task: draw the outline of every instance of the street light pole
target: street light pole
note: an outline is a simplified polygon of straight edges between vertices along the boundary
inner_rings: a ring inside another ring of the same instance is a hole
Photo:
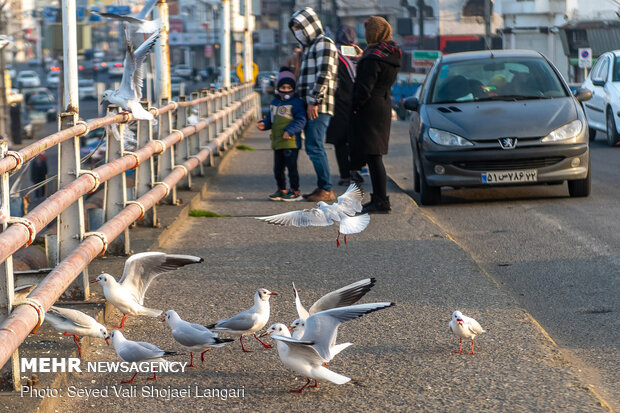
[[[231,9],[230,0],[222,0],[222,10],[221,17],[222,21],[221,42],[220,52],[221,54],[221,65],[222,87],[226,88],[230,86],[230,64],[231,32],[230,34],[231,26]]]
[[[62,0],[63,53],[64,111],[68,113],[79,113],[78,73],[77,54],[77,31],[76,8],[76,0]]]
[[[163,99],[171,99],[170,63],[168,34],[169,36],[169,20],[168,5],[165,0],[160,0],[154,9],[153,19],[159,18],[161,22],[160,36],[157,41],[154,53],[155,67],[155,102],[159,102]]]
[[[245,14],[244,51],[244,82],[253,82],[253,50],[252,34],[250,30],[252,0],[245,0],[245,6],[244,8]]]
[[[4,48],[0,48],[0,136],[6,136],[6,127],[5,118],[7,102],[6,101],[7,93],[5,81],[6,64],[5,57],[5,53]],[[4,5],[9,2],[4,1],[0,6],[0,34],[6,34],[6,24],[3,11]]]

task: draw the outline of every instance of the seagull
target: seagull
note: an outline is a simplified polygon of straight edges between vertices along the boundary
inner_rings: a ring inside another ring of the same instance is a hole
[[[288,368],[306,377],[308,381],[300,389],[290,390],[294,393],[301,393],[310,383],[313,378],[315,383],[309,387],[318,387],[318,380],[326,380],[336,384],[344,384],[351,380],[350,378],[331,371],[325,367],[325,363],[329,361],[337,354],[349,345],[339,348],[335,352],[332,344],[335,339],[338,327],[342,322],[349,321],[375,311],[394,306],[393,302],[380,302],[378,303],[361,304],[326,310],[312,315],[306,321],[306,331],[302,338],[298,340],[291,337],[289,330],[285,325],[280,323],[272,325],[263,335],[271,334],[272,338],[276,340],[278,353],[283,364]]]
[[[301,302],[300,298],[294,283],[292,285],[295,296],[295,305],[300,319],[307,319],[311,315],[324,310],[351,305],[358,301],[375,285],[376,281],[374,277],[361,280],[324,295],[311,306],[309,310],[306,310]]]
[[[99,323],[92,317],[80,311],[72,309],[52,306],[45,316],[45,321],[47,321],[58,331],[62,333],[66,336],[72,336],[78,350],[79,358],[82,354],[80,344],[80,336],[86,336],[104,339],[108,345],[110,344],[106,327]]]
[[[153,317],[161,316],[162,310],[151,309],[143,306],[145,294],[151,282],[158,276],[163,273],[178,269],[186,265],[204,262],[202,258],[189,255],[182,255],[166,254],[162,252],[145,252],[132,255],[125,263],[123,275],[118,283],[112,275],[105,273],[101,274],[90,282],[97,282],[102,286],[105,298],[124,314],[120,324],[117,328],[123,328],[126,319],[129,314],[142,315]]]
[[[150,20],[145,20],[154,7],[158,0],[150,0],[142,9],[141,11],[134,16],[126,15],[121,15],[114,13],[110,13],[90,11],[90,13],[98,16],[128,23],[132,25],[137,26],[136,33],[152,33],[156,31],[160,28],[160,19]]]
[[[171,328],[173,338],[181,345],[190,350],[190,355],[191,359],[188,367],[194,367],[193,362],[193,351],[202,351],[201,356],[201,360],[204,364],[204,354],[212,347],[221,347],[230,342],[235,341],[232,339],[221,339],[217,334],[213,333],[206,327],[199,324],[193,324],[181,319],[179,315],[174,310],[170,310],[165,313],[165,320]]]
[[[0,35],[0,49],[2,49],[6,46],[12,44],[13,44],[14,40],[12,36]]]
[[[249,309],[239,313],[236,315],[227,319],[223,319],[206,327],[212,330],[226,332],[233,335],[239,335],[240,339],[241,347],[244,352],[252,352],[244,347],[242,339],[244,335],[252,334],[265,348],[271,348],[272,346],[263,342],[255,333],[263,328],[269,320],[270,311],[269,298],[278,294],[262,288],[257,290],[254,296],[254,305]]]
[[[471,338],[471,352],[467,354],[474,354],[474,337],[480,334],[486,332],[475,319],[465,316],[459,311],[454,311],[452,314],[452,318],[449,324],[450,330],[459,337],[460,341],[459,350],[454,353],[462,353],[462,338]]]
[[[330,205],[322,201],[319,201],[316,208],[295,211],[264,217],[257,217],[255,218],[273,224],[285,226],[305,227],[312,226],[329,226],[339,221],[339,230],[336,245],[340,247],[339,236],[343,233],[345,244],[347,243],[346,235],[358,233],[364,230],[370,221],[370,216],[367,214],[356,216],[356,213],[361,212],[362,208],[361,202],[363,194],[361,188],[353,182],[342,196],[338,196],[338,202]]]
[[[159,349],[157,346],[147,342],[137,342],[126,339],[120,330],[114,330],[110,333],[110,337],[116,352],[123,361],[128,362],[156,361],[165,362],[165,360],[161,357],[177,354],[174,352],[170,352]],[[131,384],[138,373],[137,371],[129,381],[121,381],[121,384]],[[153,377],[146,379],[150,381],[156,380],[156,372]]]
[[[140,103],[142,97],[143,71],[143,63],[146,57],[151,51],[160,35],[159,29],[152,35],[134,51],[127,25],[125,25],[125,31],[127,39],[127,49],[124,61],[124,68],[119,89],[115,90],[107,90],[103,92],[101,104],[105,101],[119,106],[126,110],[130,110],[136,119],[147,120],[153,120],[154,118],[152,114],[144,109]]]

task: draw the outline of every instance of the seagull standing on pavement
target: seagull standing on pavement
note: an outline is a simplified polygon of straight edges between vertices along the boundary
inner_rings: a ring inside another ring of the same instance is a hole
[[[81,355],[80,336],[86,336],[104,339],[109,346],[109,340],[106,327],[99,323],[92,317],[80,311],[72,309],[52,306],[46,315],[45,320],[51,324],[56,330],[62,333],[66,336],[72,336],[78,350],[79,358]]]
[[[212,332],[206,327],[199,324],[190,323],[184,320],[173,310],[170,310],[165,313],[165,320],[172,330],[172,335],[175,340],[184,347],[190,350],[190,363],[187,367],[194,367],[193,362],[193,352],[201,351],[201,360],[204,364],[204,354],[212,347],[220,347],[235,340],[229,339],[222,339],[216,334]]]
[[[186,265],[204,262],[202,258],[189,255],[166,254],[162,252],[146,252],[132,255],[125,263],[123,275],[118,283],[110,274],[103,273],[90,282],[97,282],[102,286],[105,298],[124,314],[120,325],[116,328],[123,328],[126,319],[129,314],[157,317],[161,315],[162,310],[151,309],[143,306],[146,291],[153,280],[158,276],[166,272],[178,269]]]
[[[271,348],[272,346],[263,342],[255,333],[263,328],[268,323],[270,312],[269,298],[278,294],[263,288],[257,290],[254,296],[254,305],[249,309],[239,313],[232,317],[218,321],[218,322],[207,326],[210,330],[225,332],[230,334],[239,336],[241,347],[244,352],[252,352],[244,347],[242,339],[244,335],[252,334],[265,348]]]
[[[133,363],[131,362],[155,361],[166,362],[162,357],[177,354],[174,352],[170,352],[159,349],[157,346],[147,342],[137,342],[126,339],[122,333],[118,330],[113,330],[110,335],[111,340],[117,354],[123,361]],[[137,371],[129,381],[122,381],[121,384],[131,384],[138,373]],[[146,379],[150,381],[156,380],[156,372],[153,377]]]
[[[159,30],[152,35],[134,51],[127,25],[125,25],[125,31],[127,39],[127,49],[124,61],[124,69],[119,89],[115,90],[107,90],[103,92],[101,104],[105,101],[119,106],[126,110],[130,110],[136,119],[147,120],[153,120],[154,118],[152,114],[144,109],[140,103],[142,97],[143,71],[143,62],[154,46],[160,34]]]
[[[307,378],[306,384],[299,389],[290,391],[299,394],[309,385],[313,378],[315,383],[309,387],[318,387],[318,380],[326,380],[336,384],[344,384],[351,380],[350,378],[331,371],[325,367],[325,363],[329,361],[337,354],[349,345],[338,349],[334,349],[333,344],[339,325],[343,322],[355,319],[369,313],[393,306],[392,302],[380,302],[342,307],[323,311],[310,316],[306,321],[306,329],[302,338],[298,340],[291,338],[288,328],[283,324],[273,324],[263,335],[271,334],[271,337],[277,341],[277,350],[282,363],[291,370],[302,375]]]
[[[475,319],[465,316],[459,311],[454,311],[450,322],[449,323],[450,330],[459,337],[460,341],[459,350],[454,353],[462,353],[462,342],[463,338],[471,338],[471,351],[467,354],[474,354],[474,338],[480,334],[486,332]]]
[[[367,226],[370,220],[370,216],[366,214],[356,216],[355,214],[362,211],[362,205],[361,203],[363,194],[361,189],[357,184],[353,183],[348,188],[344,194],[338,197],[336,203],[329,205],[322,201],[319,201],[316,208],[295,211],[264,217],[255,218],[273,224],[285,226],[305,227],[312,226],[329,226],[339,221],[339,229],[336,244],[340,245],[339,238],[340,234],[344,234],[344,242],[347,243],[346,235],[358,233],[364,230]]]

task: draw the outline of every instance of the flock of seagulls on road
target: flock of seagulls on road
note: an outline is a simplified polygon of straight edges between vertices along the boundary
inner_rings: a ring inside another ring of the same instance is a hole
[[[269,336],[276,342],[278,354],[283,365],[294,372],[305,377],[307,381],[301,388],[290,391],[300,393],[307,387],[318,387],[318,380],[328,381],[337,384],[347,383],[352,379],[327,368],[329,362],[353,343],[337,343],[337,331],[341,323],[359,318],[370,313],[395,306],[393,302],[356,303],[376,285],[376,278],[363,279],[326,294],[318,300],[308,309],[304,308],[294,283],[293,288],[297,318],[288,326],[283,323],[273,323],[264,333],[257,335],[268,324],[270,316],[270,298],[279,294],[260,287],[254,295],[254,305],[248,309],[206,326],[183,320],[176,311],[152,309],[144,306],[145,295],[153,280],[161,274],[177,270],[185,266],[203,262],[202,258],[189,255],[168,254],[160,252],[145,252],[132,255],[126,260],[122,277],[118,282],[111,274],[101,274],[92,281],[102,285],[105,299],[124,313],[120,325],[108,334],[107,328],[91,317],[77,310],[53,306],[45,318],[57,331],[73,338],[81,358],[80,336],[100,338],[112,343],[118,356],[125,362],[164,361],[166,357],[177,353],[164,350],[151,343],[126,339],[121,331],[129,314],[160,318],[170,327],[172,336],[179,345],[190,352],[190,362],[188,367],[194,367],[194,352],[201,352],[201,362],[205,362],[205,353],[212,348],[219,348],[236,340],[232,338],[221,338],[219,334],[238,337],[243,351],[248,352],[243,343],[243,336],[252,335],[266,348],[273,347],[260,339]],[[455,311],[449,324],[451,331],[460,338],[461,345],[458,352],[462,352],[462,338],[471,338],[473,355],[475,336],[485,332],[478,322]],[[130,379],[122,384],[133,383],[137,373]],[[147,380],[156,380],[155,375]]]

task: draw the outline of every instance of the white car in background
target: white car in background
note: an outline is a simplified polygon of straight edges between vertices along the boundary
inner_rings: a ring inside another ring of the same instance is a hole
[[[57,88],[60,80],[60,72],[58,72],[50,71],[47,76],[46,78],[46,82],[47,86],[49,89],[53,89]]]
[[[180,77],[185,79],[189,79],[192,75],[192,69],[190,66],[186,65],[177,65],[173,67],[172,74],[173,76]]]
[[[79,79],[78,84],[79,99],[82,100],[88,99],[97,100],[98,96],[97,95],[96,85],[92,79]]]
[[[583,107],[589,128],[590,140],[594,140],[596,135],[597,130],[604,132],[609,146],[614,146],[620,144],[620,50],[605,53],[599,57],[596,64],[592,69],[582,87],[592,92],[592,97],[589,101],[583,102]]]
[[[18,88],[39,87],[41,84],[40,79],[38,75],[35,71],[27,70],[19,72],[16,78],[16,84]]]

